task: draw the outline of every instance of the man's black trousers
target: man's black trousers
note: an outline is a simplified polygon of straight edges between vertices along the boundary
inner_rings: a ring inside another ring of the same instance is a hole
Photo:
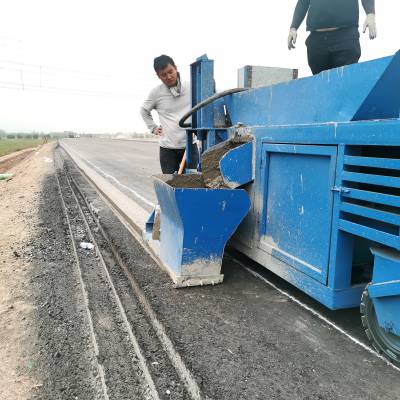
[[[161,169],[163,174],[172,174],[178,171],[183,156],[186,149],[172,149],[168,148],[160,147],[159,158],[160,156],[160,163]],[[197,168],[198,158],[197,146],[193,143],[192,150],[192,158],[193,158],[190,168]]]
[[[349,28],[344,28],[328,32],[320,32],[312,31],[306,41],[308,57],[308,63],[314,75],[322,71],[355,63],[357,63],[361,55],[361,51],[359,39],[358,27],[353,27]]]

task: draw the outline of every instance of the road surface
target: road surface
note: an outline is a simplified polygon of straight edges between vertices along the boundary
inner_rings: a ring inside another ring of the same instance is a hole
[[[222,398],[259,399],[270,398],[294,398],[323,399],[352,398],[357,399],[400,398],[399,371],[388,365],[372,352],[362,329],[358,310],[330,311],[254,262],[239,255],[235,258],[227,257],[223,263],[224,283],[215,287],[165,291],[166,282],[155,274],[145,282],[146,293],[158,312],[161,320],[167,321],[171,336],[197,376],[201,375],[201,382],[213,393],[219,393]],[[64,144],[71,154],[76,154],[116,187],[149,211],[156,202],[151,176],[159,172],[157,142],[100,140],[81,138],[65,140]],[[141,266],[136,271],[140,277],[140,268],[145,268],[143,273],[146,278],[146,266]],[[252,274],[242,267],[251,267]]]
[[[71,150],[76,152],[87,162],[120,190],[147,209],[150,210],[151,206],[142,200],[140,196],[144,197],[151,203],[156,203],[156,197],[153,188],[153,184],[152,175],[162,173],[159,164],[158,146],[157,142],[144,139],[142,140],[124,140],[90,139],[80,138],[78,139],[63,139],[63,141]]]

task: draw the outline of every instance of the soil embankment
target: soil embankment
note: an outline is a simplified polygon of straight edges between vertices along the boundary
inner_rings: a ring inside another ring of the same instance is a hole
[[[32,240],[42,228],[40,224],[38,212],[40,208],[41,196],[43,183],[47,176],[52,173],[52,163],[47,161],[52,158],[52,145],[46,145],[37,150],[36,154],[24,161],[20,160],[31,154],[32,150],[19,153],[16,157],[8,156],[3,158],[2,169],[7,165],[7,171],[12,165],[14,174],[13,179],[6,181],[0,181],[0,318],[0,399],[17,400],[30,398],[41,387],[42,383],[36,376],[37,363],[36,358],[38,351],[37,345],[38,339],[35,327],[35,311],[36,307],[31,285],[31,280],[35,267],[33,252],[33,247],[37,244]]]

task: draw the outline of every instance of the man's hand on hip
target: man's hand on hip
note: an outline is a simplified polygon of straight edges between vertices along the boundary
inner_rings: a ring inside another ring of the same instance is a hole
[[[375,39],[377,35],[376,20],[375,14],[367,14],[364,24],[363,29],[363,33],[365,33],[367,28],[369,29],[369,38],[371,39]]]
[[[155,127],[152,132],[154,134],[160,136],[162,136],[162,128],[160,125],[159,127]]]

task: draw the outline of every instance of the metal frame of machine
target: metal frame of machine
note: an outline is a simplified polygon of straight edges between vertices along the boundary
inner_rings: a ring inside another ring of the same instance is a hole
[[[239,188],[246,190],[251,200],[251,210],[230,242],[233,246],[331,309],[349,308],[361,305],[362,320],[368,335],[375,347],[394,362],[400,364],[400,119],[400,53],[393,56],[323,72],[319,75],[290,82],[221,96],[216,96],[212,61],[204,55],[191,65],[192,89],[192,124],[187,129],[189,139],[194,132],[201,142],[202,153],[229,138],[246,135],[252,137],[251,162],[231,157],[237,174],[249,177]],[[233,165],[229,158],[226,166],[221,163],[222,176]]]

